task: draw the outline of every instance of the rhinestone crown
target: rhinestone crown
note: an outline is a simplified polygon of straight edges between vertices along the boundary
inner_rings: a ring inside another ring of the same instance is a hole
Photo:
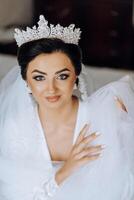
[[[76,25],[72,24],[67,27],[64,27],[59,24],[58,23],[55,27],[53,24],[50,24],[50,26],[48,26],[48,22],[43,15],[40,15],[38,23],[38,27],[34,26],[31,28],[27,27],[25,32],[24,30],[21,31],[20,29],[16,28],[15,30],[14,37],[19,47],[23,44],[28,42],[31,41],[43,38],[57,38],[62,40],[66,43],[78,44],[80,38],[80,34],[81,34],[80,28],[75,28],[75,26]]]

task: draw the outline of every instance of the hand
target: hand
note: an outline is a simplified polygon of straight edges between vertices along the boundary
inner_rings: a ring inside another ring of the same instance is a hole
[[[76,142],[73,147],[67,160],[63,166],[57,171],[56,176],[55,178],[58,184],[59,184],[65,179],[69,176],[75,171],[79,168],[84,165],[90,161],[92,161],[98,159],[101,153],[102,149],[104,149],[105,148],[101,145],[94,146],[90,145],[89,147],[89,144],[97,138],[100,134],[98,135],[97,133],[93,133],[90,135],[85,137],[85,135],[88,131],[89,129],[89,125],[85,125],[81,131],[76,141]]]
[[[127,113],[128,113],[127,109],[121,98],[120,98],[116,96],[113,98],[115,98],[117,106],[121,109],[125,111]]]

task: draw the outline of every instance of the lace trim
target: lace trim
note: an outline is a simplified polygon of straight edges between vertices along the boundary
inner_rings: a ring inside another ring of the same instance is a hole
[[[55,176],[53,176],[49,181],[43,184],[43,188],[45,189],[47,195],[51,197],[54,195],[59,187],[56,182],[55,180]]]
[[[38,187],[34,188],[34,196],[33,200],[48,200],[55,195],[55,194],[59,187],[56,182],[55,179],[55,175],[53,175],[53,176],[41,185],[41,187]]]

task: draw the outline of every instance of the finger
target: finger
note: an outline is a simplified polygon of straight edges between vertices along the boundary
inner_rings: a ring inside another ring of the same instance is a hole
[[[95,132],[85,137],[79,142],[77,146],[81,145],[79,146],[84,147],[86,146],[86,145],[90,143],[94,140],[101,135],[100,132]]]
[[[73,150],[74,152],[74,154],[76,154],[82,151],[85,147],[99,136],[102,135],[98,132],[94,133],[92,133],[92,134],[86,137],[81,141],[80,142],[80,143],[75,146]]]
[[[90,147],[84,149],[84,150],[77,154],[76,154],[75,158],[77,159],[81,159],[83,157],[88,156],[92,155],[90,156],[97,154],[97,153],[101,153],[104,148],[104,145],[100,145],[96,146]]]
[[[90,124],[85,124],[81,131],[80,132],[80,133],[75,143],[75,145],[79,144],[84,137],[87,132],[88,131],[90,126],[88,125]]]
[[[126,112],[128,112],[126,107],[123,102],[121,98],[120,100],[120,98],[115,96],[115,101],[116,99],[117,106]]]
[[[102,154],[100,153],[96,153],[98,154],[87,156],[83,157],[85,158],[80,159],[81,164],[85,164],[91,161],[93,161],[101,157]]]
[[[81,143],[88,144],[92,142],[94,140],[101,135],[100,132],[96,131],[98,132],[95,132],[91,134],[86,137],[84,137],[82,141],[81,142]]]
[[[89,154],[96,153],[96,152],[104,150],[106,147],[105,145],[99,145],[95,146],[91,146],[85,149],[87,150]]]

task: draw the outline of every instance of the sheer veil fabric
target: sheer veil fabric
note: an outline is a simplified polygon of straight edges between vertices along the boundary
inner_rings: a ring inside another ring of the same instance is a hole
[[[79,100],[80,102],[80,107],[75,136],[75,141],[84,123],[91,123],[91,133],[95,131],[100,131],[101,135],[93,144],[105,144],[106,146],[101,157],[97,160],[89,163],[78,170],[58,187],[55,182],[54,175],[58,167],[62,166],[62,163],[57,164],[56,169],[52,162],[46,141],[41,132],[40,122],[37,120],[36,103],[29,93],[28,95],[26,83],[21,78],[19,66],[17,66],[12,69],[2,81],[0,85],[0,200],[46,200],[50,199],[59,200],[83,200],[81,199],[88,200],[133,200],[134,198],[134,135],[134,84],[131,78],[127,76],[115,82],[113,82],[101,88],[90,96],[84,101]],[[127,113],[116,105],[115,96],[121,99],[127,109]]]

